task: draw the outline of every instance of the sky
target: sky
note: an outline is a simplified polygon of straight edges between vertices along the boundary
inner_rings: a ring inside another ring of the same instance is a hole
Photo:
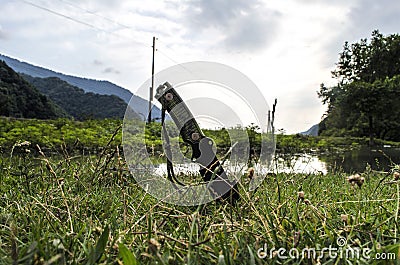
[[[276,97],[278,101],[275,120],[275,128],[282,129],[287,133],[295,133],[303,131],[318,123],[326,110],[317,95],[320,84],[334,85],[336,81],[330,77],[345,41],[354,42],[370,37],[373,30],[377,29],[384,34],[399,33],[400,1],[396,0],[238,0],[154,0],[147,1],[131,0],[111,1],[107,0],[0,0],[0,53],[11,57],[66,74],[101,80],[107,80],[134,92],[151,76],[152,36],[156,37],[155,71],[157,72],[180,63],[195,61],[210,61],[225,64],[236,69],[253,81],[271,106]]]

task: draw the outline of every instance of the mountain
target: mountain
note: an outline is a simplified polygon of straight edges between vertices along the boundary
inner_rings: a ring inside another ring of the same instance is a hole
[[[60,107],[56,105],[46,96],[42,94],[34,87],[20,76],[2,60],[0,60],[0,115],[3,116],[23,118],[51,119],[61,117],[67,117],[68,115]]]
[[[313,125],[311,128],[304,132],[299,133],[303,135],[318,136],[319,126],[319,124],[315,124],[317,125]]]
[[[41,67],[37,66],[0,54],[0,60],[5,61],[15,72],[22,73],[35,77],[45,78],[50,77],[56,77],[74,86],[81,88],[86,92],[90,92],[103,95],[115,95],[122,99],[127,103],[131,100],[131,106],[135,112],[144,115],[148,114],[148,101],[133,94],[128,90],[112,83],[108,81],[104,81],[84,78],[67,75],[60,73]],[[161,117],[161,110],[154,106],[153,108],[152,117],[157,118]]]
[[[66,82],[56,77],[52,77],[44,78],[34,77],[24,74],[20,74],[22,77],[35,87],[42,93],[50,98],[54,102],[66,111],[70,115],[76,119],[81,120],[89,118],[101,119],[104,118],[123,118],[128,104],[120,98],[114,95],[101,95],[90,92],[86,93],[83,89],[73,86]],[[140,119],[140,115],[136,114],[136,118]]]

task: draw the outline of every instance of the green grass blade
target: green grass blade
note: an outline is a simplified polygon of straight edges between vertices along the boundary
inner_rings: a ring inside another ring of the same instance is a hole
[[[256,264],[255,262],[255,258],[252,250],[250,246],[248,244],[247,247],[249,252],[250,258],[250,262],[249,260],[250,265],[254,265]]]
[[[120,256],[123,260],[123,264],[126,265],[137,265],[139,264],[136,259],[134,255],[123,243],[119,244],[119,252]]]
[[[89,259],[87,263],[87,265],[92,265],[99,261],[103,254],[108,241],[109,233],[109,228],[110,227],[106,226],[97,243],[95,248],[94,249],[92,248],[90,253],[89,255]]]

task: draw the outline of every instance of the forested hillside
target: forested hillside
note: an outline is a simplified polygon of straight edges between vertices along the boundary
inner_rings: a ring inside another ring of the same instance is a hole
[[[32,76],[41,78],[56,77],[66,82],[71,85],[82,89],[87,93],[93,93],[103,95],[115,95],[122,99],[127,103],[131,102],[130,105],[136,113],[142,113],[142,115],[146,116],[148,112],[148,104],[147,97],[144,99],[133,94],[129,90],[112,83],[108,81],[91,79],[63,74],[58,72],[25,62],[0,54],[0,59],[6,62],[14,71]],[[152,113],[152,118],[161,118],[161,111],[158,107],[154,106]]]
[[[68,115],[61,108],[56,105],[46,96],[42,94],[35,88],[21,77],[4,62],[0,60],[0,115],[3,116],[23,118],[53,119],[59,117],[67,117]]]
[[[70,84],[56,77],[43,78],[33,77],[22,73],[21,76],[38,89],[42,93],[46,95],[69,114],[75,118],[75,119],[82,120],[90,118],[100,119],[105,118],[123,118],[127,105],[124,100],[114,95],[102,95],[89,92],[87,94],[84,90]]]
[[[320,131],[321,135],[342,136],[369,137],[372,146],[375,138],[394,141],[400,141],[400,35],[394,34],[385,36],[376,30],[372,34],[370,40],[364,39],[352,44],[345,43],[335,70],[331,73],[337,81],[337,85],[333,87],[327,87],[321,84],[318,94],[324,104],[328,106],[326,116],[320,124]]]
[[[64,81],[65,81],[74,86],[76,86],[82,89],[86,92],[90,92],[98,94],[112,95],[116,95],[124,100],[128,103],[132,96],[132,93],[128,90],[107,81],[97,80],[72,76],[53,71],[49,69],[23,62],[13,58],[0,54],[0,60],[4,60],[15,72],[22,73],[35,77],[45,78],[50,77],[57,77]]]

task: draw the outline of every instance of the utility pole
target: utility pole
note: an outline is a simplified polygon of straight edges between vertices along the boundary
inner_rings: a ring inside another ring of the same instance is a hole
[[[152,54],[152,74],[151,85],[149,94],[149,108],[148,119],[148,123],[151,123],[152,119],[151,115],[152,105],[153,96],[154,84],[154,66],[155,48],[155,42],[156,38],[153,36]]]

